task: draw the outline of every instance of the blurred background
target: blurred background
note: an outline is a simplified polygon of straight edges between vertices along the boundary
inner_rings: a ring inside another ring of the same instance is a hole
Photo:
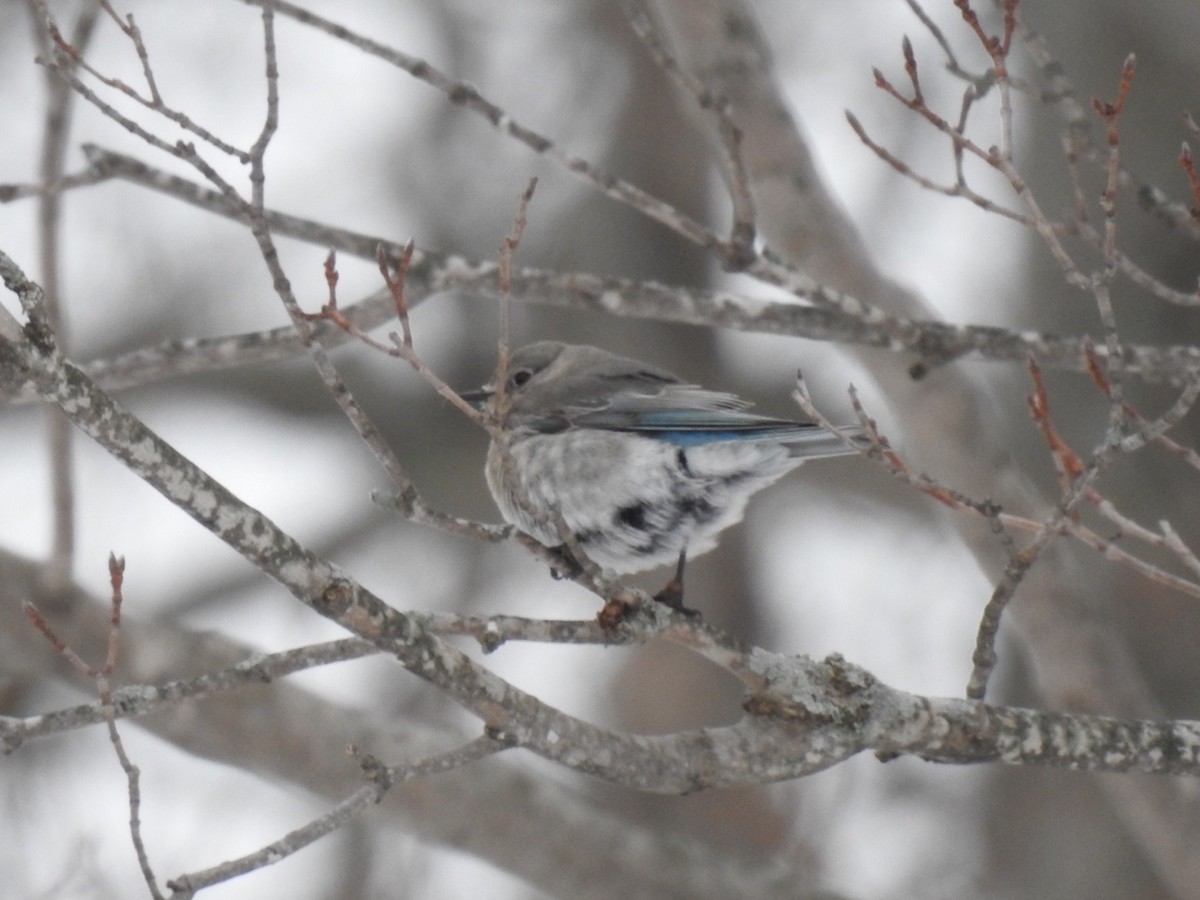
[[[517,264],[761,293],[661,227],[593,192],[407,75],[292,22],[279,21],[281,126],[268,157],[267,205],[282,211],[472,259],[494,259],[528,178],[541,178]],[[705,840],[748,859],[785,858],[811,875],[813,884],[854,897],[1173,897],[1112,816],[1090,775],[859,759],[799,782],[673,798],[637,795],[511,753],[504,761],[593,794],[631,820]],[[939,509],[861,459],[811,464],[753,501],[746,521],[688,569],[688,604],[740,639],[785,653],[843,654],[893,686],[928,695],[962,695],[979,614],[991,588]],[[790,102],[825,176],[884,271],[921,293],[950,320],[1065,333],[1096,332],[1094,307],[1070,294],[1039,244],[1016,225],[921,190],[883,165],[849,130],[845,109],[917,170],[942,178],[952,169],[946,143],[874,88],[873,65],[902,80],[901,36],[912,37],[931,107],[957,111],[963,85],[942,72],[939,48],[903,1],[755,2]],[[122,392],[119,399],[181,451],[308,546],[343,566],[395,607],[564,618],[592,617],[597,598],[557,580],[515,545],[485,546],[416,526],[372,505],[369,492],[389,486],[303,359],[181,378]],[[706,142],[613,3],[353,0],[309,7],[443,69],[566,148],[723,230],[728,204]],[[66,194],[60,239],[66,347],[79,362],[169,340],[250,332],[287,323],[250,235],[233,223],[117,180]],[[72,443],[78,526],[73,576],[86,591],[106,596],[108,551],[126,555],[126,611],[273,650],[341,636],[84,439]],[[127,831],[125,783],[100,728],[35,743],[0,761],[6,840],[0,843],[1,896],[131,896],[142,889]],[[514,344],[544,338],[591,343],[657,364],[786,417],[798,365],[832,420],[851,419],[846,387],[853,381],[886,433],[902,435],[882,387],[830,345],[515,304]],[[1178,191],[1179,113],[1193,104],[1200,17],[1175,3],[1029,2],[1022,7],[1085,98],[1113,96],[1122,59],[1136,51],[1140,67],[1126,122],[1126,161],[1148,181]],[[565,711],[607,726],[653,733],[732,721],[741,715],[739,685],[680,648],[659,644],[633,649],[517,645],[487,657],[499,674]],[[301,791],[187,754],[128,723],[121,728],[142,774],[149,853],[163,876],[251,850],[320,813],[328,804]],[[538,890],[474,857],[372,824],[371,817],[285,862],[210,891],[212,897],[539,897]],[[257,136],[264,105],[259,12],[236,3],[131,2],[166,100],[229,141],[245,147]],[[333,358],[431,504],[456,515],[498,522],[481,474],[486,439],[401,363],[346,345]],[[0,406],[0,549],[37,560],[48,556],[53,525],[43,410]],[[47,89],[28,3],[0,3],[0,183],[37,181]],[[492,301],[446,293],[422,303],[411,317],[417,350],[447,382],[467,388],[486,381],[494,361],[499,315]],[[1196,718],[1195,605],[1179,597],[1149,594],[1117,611],[1171,714]],[[376,659],[305,673],[298,682],[342,704],[472,734],[476,724],[396,666]],[[1037,481],[1053,485],[1053,470],[1023,409],[1028,379],[1022,367],[976,362],[1013,444]],[[1016,127],[1023,168],[1050,211],[1068,204],[1056,118],[1021,103]],[[1143,266],[1177,287],[1196,283],[1196,249],[1130,214],[1122,244]],[[79,144],[92,141],[193,179],[193,174],[79,103],[74,106],[67,170],[83,167]],[[1132,513],[1186,522],[1196,494],[1146,466],[1113,487]],[[1084,449],[1100,439],[1106,408],[1084,378],[1051,375],[1058,425]],[[88,686],[3,672],[3,714],[28,715],[78,701]],[[1132,299],[1121,311],[1131,341],[1192,342],[1194,314]],[[0,204],[0,246],[39,280],[36,201]],[[314,310],[324,301],[323,248],[280,238],[284,265],[302,302]],[[101,22],[86,56],[102,71],[139,85],[139,62],[111,22]],[[1033,703],[1018,643],[1006,640],[998,699]],[[339,292],[344,304],[380,287],[374,264],[342,257]],[[925,5],[974,70],[985,68],[950,1]],[[66,23],[80,4],[50,3]],[[638,581],[653,589],[667,576],[660,571]]]

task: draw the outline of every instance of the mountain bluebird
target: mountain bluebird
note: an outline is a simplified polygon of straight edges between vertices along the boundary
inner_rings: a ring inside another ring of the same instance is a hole
[[[659,368],[593,347],[546,341],[526,345],[511,355],[504,392],[498,394],[495,383],[464,396],[494,415],[508,447],[492,440],[485,467],[488,486],[505,520],[547,547],[562,545],[557,516],[592,560],[610,573],[629,573],[677,561],[681,580],[683,559],[713,549],[719,532],[740,520],[749,497],[808,459],[856,453],[844,439],[810,423],[765,417],[745,411],[749,404],[731,394],[705,390]],[[860,428],[840,429],[851,444],[867,445]]]

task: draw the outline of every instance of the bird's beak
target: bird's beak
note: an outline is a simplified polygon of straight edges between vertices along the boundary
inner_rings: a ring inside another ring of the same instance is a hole
[[[473,391],[464,391],[459,394],[462,399],[477,409],[481,409],[494,395],[494,390],[489,384],[483,387]]]

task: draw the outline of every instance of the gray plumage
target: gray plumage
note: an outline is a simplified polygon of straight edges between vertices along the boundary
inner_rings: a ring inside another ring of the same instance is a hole
[[[551,519],[555,509],[591,559],[611,573],[629,573],[676,561],[684,549],[690,557],[711,550],[720,531],[740,520],[750,497],[808,459],[854,454],[843,439],[811,423],[763,417],[747,411],[748,404],[735,396],[690,385],[665,370],[588,346],[539,341],[513,353],[500,410],[494,385],[475,395],[498,414],[507,442],[507,452],[493,440],[485,467],[488,486],[505,520],[548,547],[563,543]],[[860,428],[841,429],[853,442],[864,442]]]

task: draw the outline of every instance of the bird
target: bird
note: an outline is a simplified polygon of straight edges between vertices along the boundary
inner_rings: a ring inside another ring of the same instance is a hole
[[[661,368],[592,346],[539,340],[511,353],[502,388],[496,380],[462,396],[490,416],[494,426],[485,469],[488,488],[505,521],[550,549],[563,546],[562,523],[586,555],[606,573],[620,576],[675,562],[677,575],[657,598],[681,609],[684,561],[714,548],[719,532],[740,521],[750,497],[809,459],[855,454],[870,445],[861,428],[849,425],[834,433],[812,422],[765,417],[748,411],[751,404],[730,393],[707,390]]]

